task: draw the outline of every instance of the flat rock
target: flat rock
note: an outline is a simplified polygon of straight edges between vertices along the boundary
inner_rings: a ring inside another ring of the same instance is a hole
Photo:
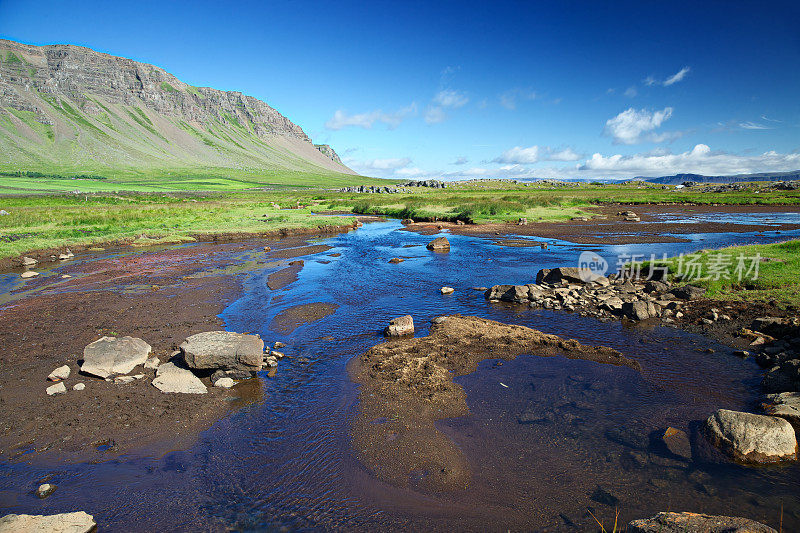
[[[770,403],[764,406],[764,410],[767,415],[779,417],[785,419],[792,425],[795,430],[796,435],[800,433],[800,393],[794,392],[784,392],[784,393],[768,395],[767,398]]]
[[[778,533],[773,528],[746,518],[708,515],[688,512],[661,512],[650,518],[635,520],[629,523],[626,532],[631,533],[689,533],[693,532],[712,533]]]
[[[484,295],[487,300],[497,300],[513,302],[521,302],[528,299],[530,294],[530,288],[526,285],[495,285],[485,291]]]
[[[48,376],[47,380],[56,382],[64,380],[68,378],[70,374],[70,368],[67,364],[57,368],[52,372]]]
[[[264,342],[259,336],[223,331],[211,331],[190,336],[179,346],[188,367],[198,369],[211,369],[260,371],[264,349]]]
[[[141,339],[127,336],[125,337],[104,337],[86,346],[84,350],[84,361],[81,367],[82,372],[103,378],[107,378],[130,373],[136,366],[145,363],[151,351],[151,346]]]
[[[207,393],[207,389],[200,379],[195,376],[190,370],[179,367],[171,362],[160,365],[156,372],[156,377],[151,384],[163,392],[168,393],[176,393],[203,394]]]
[[[66,385],[62,382],[47,387],[46,391],[47,395],[52,396],[57,394],[61,394],[66,393]]]
[[[384,331],[385,336],[391,337],[395,337],[409,335],[413,335],[415,330],[414,329],[413,317],[409,314],[404,316],[392,319]]]
[[[23,266],[32,266],[38,263],[39,262],[35,259],[25,256],[27,257],[23,257],[22,262]]]
[[[452,294],[455,290],[454,288],[445,286],[440,289],[440,290],[443,295],[445,295]]]
[[[589,269],[574,267],[559,267],[552,269],[542,269],[537,274],[536,283],[540,284],[543,282],[552,284],[564,281],[581,284],[598,278],[599,276]]]
[[[214,382],[214,386],[216,387],[228,389],[234,386],[235,384],[234,380],[229,377],[223,377]]]
[[[404,261],[404,259],[395,257],[395,258],[390,259],[388,262],[392,264],[396,264],[400,263]]]
[[[450,249],[450,243],[446,237],[438,237],[426,245],[426,249],[437,251],[445,251]]]
[[[57,489],[56,485],[45,483],[40,485],[37,489],[36,494],[40,499],[44,499],[50,495]]]
[[[39,275],[39,273],[34,271],[25,271],[27,272],[23,272],[20,276],[21,278],[26,279],[35,277]]]
[[[704,427],[705,436],[711,443],[736,460],[745,463],[766,463],[787,460],[794,460],[796,456],[797,443],[794,429],[789,422],[781,418],[719,409],[706,420]]]
[[[669,426],[660,437],[667,449],[674,455],[690,461],[692,460],[692,450],[690,440],[687,434],[683,431]]]
[[[685,300],[696,300],[703,297],[707,291],[702,288],[690,285],[686,285],[684,286],[672,289],[671,294],[678,298]]]
[[[83,511],[51,515],[38,515],[10,514],[0,518],[0,533],[87,533],[94,530],[96,523],[91,515],[84,512]]]

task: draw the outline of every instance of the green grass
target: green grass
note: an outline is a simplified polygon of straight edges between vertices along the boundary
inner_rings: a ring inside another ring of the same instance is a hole
[[[781,243],[758,245],[735,246],[716,250],[706,250],[680,258],[673,258],[656,264],[668,264],[671,280],[678,282],[685,282],[706,288],[708,297],[723,300],[754,301],[774,301],[781,306],[800,306],[800,240],[792,240]],[[742,276],[739,276],[737,269],[741,269]],[[761,257],[761,261],[754,260]]]
[[[177,88],[176,90],[172,85],[165,81],[162,81],[160,85],[162,90],[168,92],[177,92]]]
[[[285,229],[352,224],[352,217],[331,217],[314,215],[310,209],[277,209],[271,206],[272,201],[283,207],[296,205],[298,200],[309,202],[309,195],[298,195],[294,193],[248,193],[229,195],[197,196],[157,194],[36,196],[1,198],[0,206],[11,214],[0,217],[0,257],[17,256],[36,249],[82,245],[93,245],[117,241],[144,244],[192,241],[199,235],[228,234],[257,234]]]
[[[23,64],[24,61],[19,57],[11,51],[7,51],[6,56],[6,61],[8,64],[19,65]]]

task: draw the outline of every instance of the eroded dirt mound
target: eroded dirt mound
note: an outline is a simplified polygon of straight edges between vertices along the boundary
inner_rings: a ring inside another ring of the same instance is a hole
[[[461,386],[453,382],[453,377],[473,372],[482,360],[499,358],[509,360],[523,354],[550,356],[561,354],[569,358],[587,360],[639,369],[639,363],[608,347],[593,347],[521,326],[504,324],[482,318],[454,315],[440,318],[427,337],[387,341],[372,348],[352,362],[351,371],[354,381],[362,385],[359,397],[362,406],[353,427],[353,445],[362,463],[381,479],[402,486],[410,485],[424,491],[453,490],[466,487],[470,478],[469,465],[459,448],[435,428],[435,421],[469,414],[464,391]]]

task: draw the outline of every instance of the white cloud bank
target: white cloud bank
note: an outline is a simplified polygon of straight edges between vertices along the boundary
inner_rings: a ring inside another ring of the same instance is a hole
[[[331,130],[337,131],[347,127],[360,127],[364,129],[371,129],[375,123],[382,123],[387,125],[389,129],[393,129],[399,126],[402,121],[408,116],[416,114],[417,110],[416,102],[411,104],[392,113],[385,113],[379,110],[357,114],[349,114],[342,110],[337,110],[332,118],[325,123],[325,128]]]
[[[502,152],[504,153],[491,161],[502,164],[518,165],[533,164],[542,161],[574,161],[578,160],[582,157],[570,148],[555,151],[549,147],[540,147],[536,145],[527,148],[517,146]]]
[[[635,144],[643,142],[661,142],[679,137],[681,133],[671,132],[657,134],[652,131],[658,128],[672,116],[673,108],[667,107],[660,111],[651,111],[644,109],[638,110],[630,108],[622,112],[607,121],[604,130],[604,134],[613,138],[615,144]]]
[[[436,124],[444,121],[447,117],[446,109],[457,109],[462,107],[468,103],[469,99],[465,93],[451,89],[442,89],[433,97],[431,105],[425,110],[424,119],[427,124]]]
[[[790,153],[782,154],[775,151],[768,151],[759,155],[747,156],[713,151],[706,144],[698,144],[692,149],[678,154],[664,153],[650,153],[625,156],[619,154],[610,156],[606,156],[596,153],[582,164],[578,166],[579,173],[597,176],[619,177],[672,175],[678,173],[694,173],[708,175],[724,175],[797,170],[800,166],[800,153]]]

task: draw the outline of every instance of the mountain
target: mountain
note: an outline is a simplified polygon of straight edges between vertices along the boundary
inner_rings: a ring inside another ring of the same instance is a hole
[[[364,182],[343,164],[331,146],[313,144],[302,128],[262,101],[241,93],[188,85],[159,67],[73,45],[34,46],[0,39],[0,172],[25,171],[50,175],[135,176],[159,179],[165,176],[231,176],[273,182],[301,181],[310,176],[328,179],[332,184]]]
[[[721,176],[707,176],[695,174],[679,174],[654,178],[643,177],[638,179],[660,184],[676,185],[684,182],[707,183],[726,183],[760,181],[783,181],[800,180],[800,170],[795,171],[785,172],[760,173]]]

